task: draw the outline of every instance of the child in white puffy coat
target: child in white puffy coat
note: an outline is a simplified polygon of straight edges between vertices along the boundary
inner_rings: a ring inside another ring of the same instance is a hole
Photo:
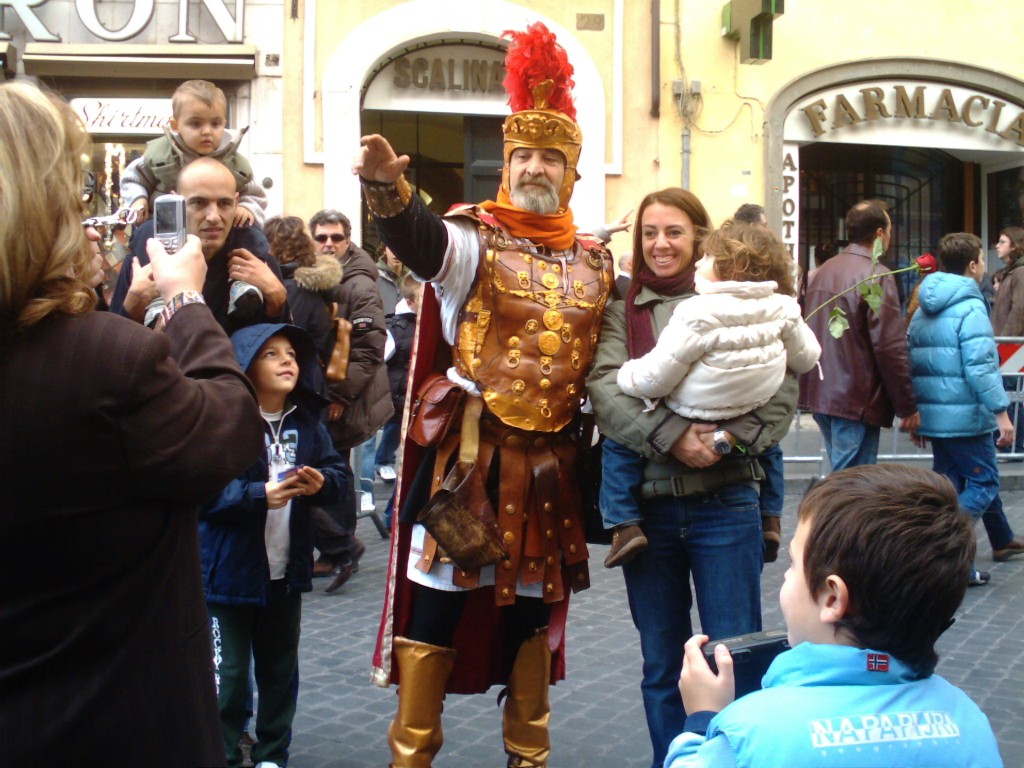
[[[654,399],[664,397],[671,410],[688,419],[709,422],[734,418],[766,404],[781,386],[787,367],[799,374],[809,371],[817,363],[821,349],[816,337],[804,321],[799,305],[793,295],[792,260],[778,238],[765,227],[729,220],[703,240],[703,255],[696,266],[695,283],[696,295],[678,304],[651,352],[622,364],[616,383],[625,394],[644,399],[652,409]],[[602,506],[605,528],[619,531],[605,564],[610,567],[624,564],[640,553],[646,541],[636,522],[615,519],[615,510]],[[627,552],[616,552],[617,543],[629,544]],[[642,459],[637,457],[637,473],[642,474]]]
[[[788,275],[787,254],[775,235],[763,227],[728,221],[704,240],[704,254],[696,266],[695,287],[698,295],[679,303],[651,353],[624,363],[616,381],[624,393],[647,400],[667,396],[667,406],[685,418],[711,421],[733,418],[765,405],[781,386],[787,366],[799,375],[813,368],[821,354],[818,341],[804,321],[797,299],[778,290],[779,284],[770,277]]]

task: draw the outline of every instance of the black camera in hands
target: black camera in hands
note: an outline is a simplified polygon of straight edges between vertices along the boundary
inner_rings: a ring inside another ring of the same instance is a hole
[[[760,690],[762,678],[775,657],[784,651],[790,649],[786,629],[778,629],[747,634],[708,642],[701,648],[710,667],[717,675],[718,669],[714,657],[714,650],[717,645],[724,644],[729,650],[733,660],[736,698],[756,690]]]

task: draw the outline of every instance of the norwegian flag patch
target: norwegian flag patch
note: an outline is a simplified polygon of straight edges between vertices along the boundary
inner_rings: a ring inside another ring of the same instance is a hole
[[[889,672],[890,658],[888,654],[872,653],[867,653],[867,670],[877,672]]]

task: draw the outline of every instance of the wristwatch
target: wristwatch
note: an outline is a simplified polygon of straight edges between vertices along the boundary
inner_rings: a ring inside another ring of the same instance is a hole
[[[716,454],[723,455],[730,454],[732,447],[725,430],[719,429],[713,432],[713,447]]]
[[[199,303],[206,304],[205,299],[200,292],[193,290],[186,290],[173,296],[160,313],[165,327],[177,311],[190,304]]]

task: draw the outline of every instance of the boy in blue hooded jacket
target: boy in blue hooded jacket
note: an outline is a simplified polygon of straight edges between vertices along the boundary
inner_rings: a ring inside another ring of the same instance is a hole
[[[243,764],[239,742],[247,715],[250,648],[259,698],[252,761],[267,768],[286,765],[297,698],[297,669],[302,593],[312,590],[313,532],[309,506],[335,503],[348,477],[320,416],[326,402],[316,391],[317,358],[314,343],[303,329],[285,324],[257,324],[238,331],[231,337],[237,359],[253,384],[265,424],[266,454],[200,510],[200,534],[204,588],[211,619],[215,673],[228,767]]]
[[[981,518],[993,549],[993,559],[1001,562],[1024,554],[1024,537],[1015,537],[1005,516],[999,494],[1000,480],[992,434],[998,429],[997,445],[1012,445],[1015,429],[1007,413],[1009,402],[1000,378],[999,361],[987,306],[979,287],[987,267],[981,242],[974,234],[950,233],[941,238],[939,247],[940,271],[924,277],[918,295],[919,307],[908,328],[912,385],[919,405],[920,423],[914,442],[923,447],[928,438],[932,441],[933,469],[949,478],[958,492],[961,510],[975,520]],[[989,579],[989,573],[972,568],[970,585],[984,585]]]
[[[778,596],[791,648],[775,658],[762,681],[763,688],[734,701],[734,665],[726,645],[715,646],[716,676],[701,653],[708,636],[698,634],[686,642],[679,687],[686,713],[685,730],[670,745],[664,768],[877,768],[881,766],[927,766],[933,768],[1001,768],[1003,764],[988,718],[965,693],[935,673],[937,639],[949,628],[967,589],[968,570],[977,548],[968,517],[960,513],[956,491],[945,477],[922,468],[896,464],[854,466],[831,474],[807,493],[797,510],[798,524],[789,548],[791,562]]]

